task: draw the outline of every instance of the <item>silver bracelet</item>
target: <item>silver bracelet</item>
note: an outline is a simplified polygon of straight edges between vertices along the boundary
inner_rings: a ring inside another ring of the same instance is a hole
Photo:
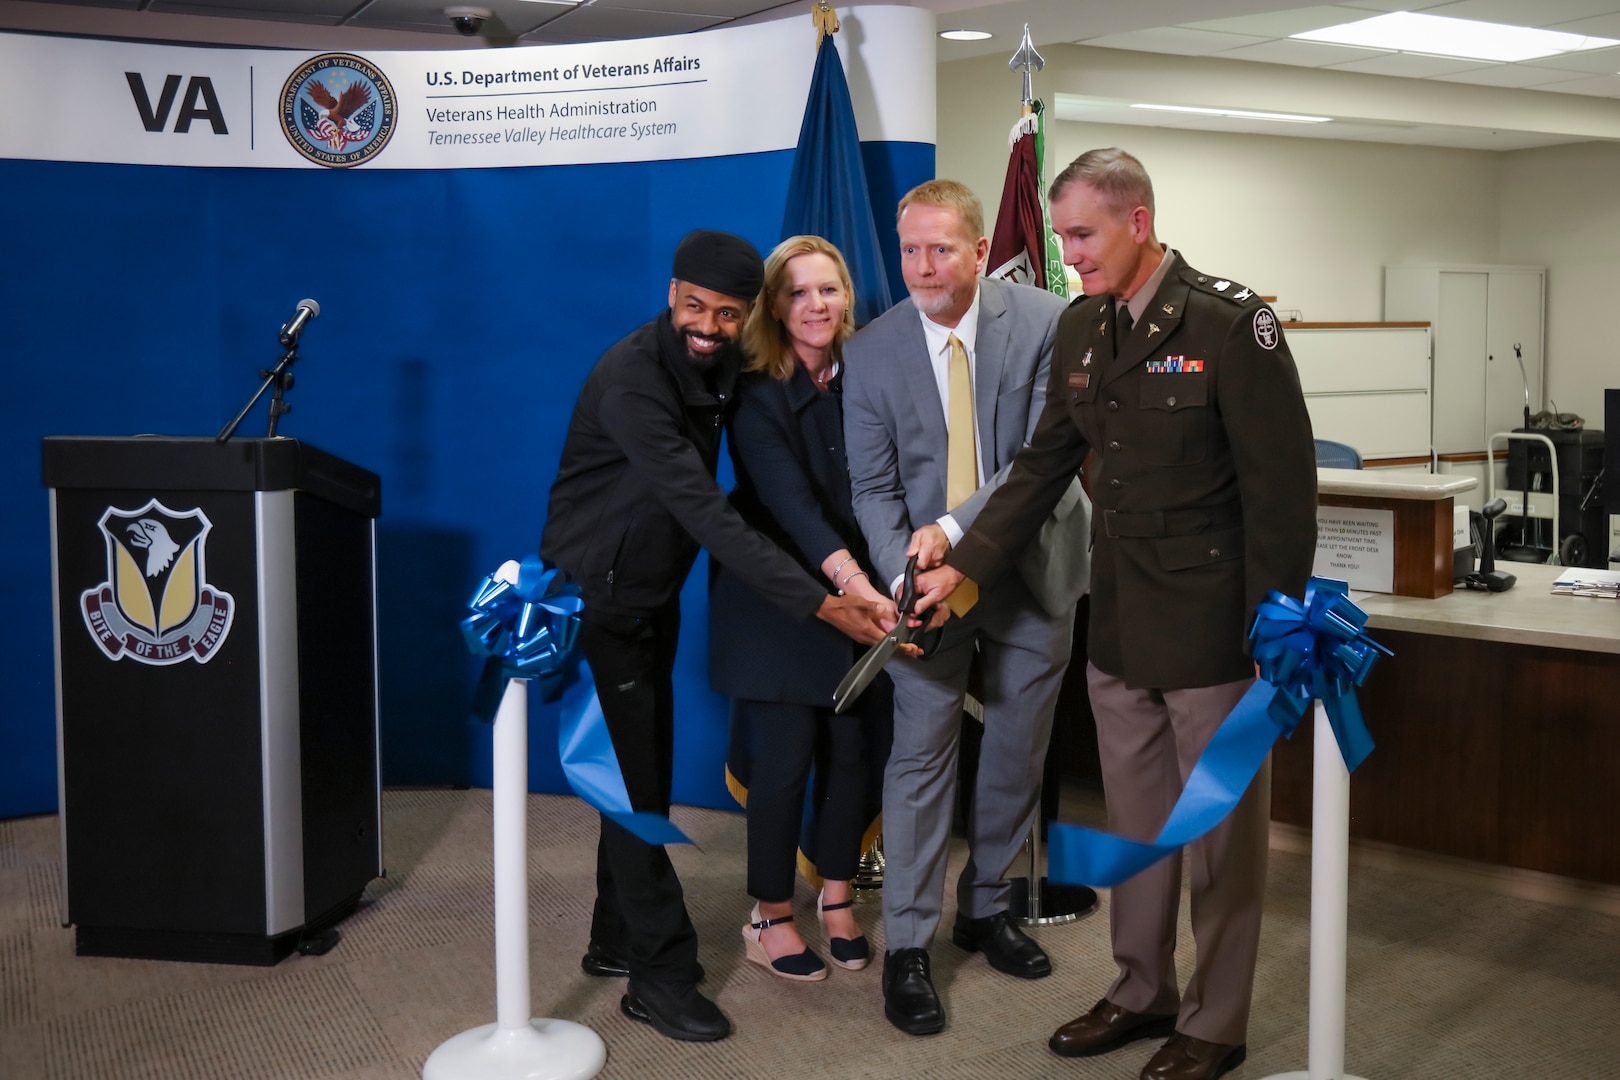
[[[837,584],[839,585],[840,591],[844,590],[845,586],[857,576],[868,576],[864,570],[857,569]]]
[[[854,558],[853,554],[838,562],[834,567],[830,577],[836,584],[838,580],[838,572],[843,566]]]

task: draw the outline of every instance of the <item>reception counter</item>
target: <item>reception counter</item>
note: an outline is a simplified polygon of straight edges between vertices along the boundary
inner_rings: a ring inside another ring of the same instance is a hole
[[[1437,599],[1358,593],[1353,597],[1369,615],[1368,630],[1395,655],[1381,660],[1359,696],[1377,748],[1351,779],[1351,838],[1613,885],[1620,884],[1620,612],[1620,600],[1550,595],[1559,567],[1508,563],[1498,565],[1519,577],[1514,589],[1498,594],[1459,590]],[[1309,723],[1275,751],[1273,819],[1309,828],[1312,758]]]

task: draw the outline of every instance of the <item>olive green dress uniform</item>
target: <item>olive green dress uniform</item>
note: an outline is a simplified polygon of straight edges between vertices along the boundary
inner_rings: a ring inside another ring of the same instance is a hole
[[[1171,263],[1135,326],[1119,320],[1114,297],[1082,297],[1069,307],[1059,322],[1047,404],[1030,444],[947,562],[987,590],[1039,524],[1090,450],[1094,516],[1088,674],[1098,728],[1111,830],[1145,841],[1156,836],[1205,743],[1254,675],[1245,640],[1257,604],[1273,589],[1302,596],[1314,560],[1316,480],[1312,435],[1296,369],[1274,314],[1248,287],[1192,269],[1167,250]],[[1173,856],[1113,890],[1113,948],[1121,971],[1107,998],[1135,1012],[1179,1012],[1178,1031],[1215,1043],[1242,1044],[1247,1024],[1263,890],[1270,768],[1266,768],[1227,822],[1186,852],[1193,872],[1193,927],[1200,957],[1184,996],[1177,991],[1173,956],[1181,861]]]

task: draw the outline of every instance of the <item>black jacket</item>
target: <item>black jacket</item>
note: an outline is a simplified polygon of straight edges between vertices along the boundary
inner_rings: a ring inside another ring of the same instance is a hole
[[[737,386],[737,410],[728,422],[729,444],[737,481],[731,500],[744,519],[796,559],[806,572],[832,590],[819,568],[831,552],[848,547],[856,560],[840,570],[840,577],[870,565],[853,510],[842,426],[841,375],[825,393],[817,390],[809,374],[797,366],[786,382],[758,373],[743,374]],[[709,678],[716,691],[738,698],[830,707],[833,690],[857,657],[855,642],[820,620],[787,619],[722,558],[711,557]]]
[[[731,406],[737,361],[725,360],[707,377],[689,360],[666,311],[607,350],[586,379],[570,422],[541,540],[541,553],[581,585],[586,605],[626,613],[647,613],[675,601],[701,547],[708,548],[793,617],[810,618],[825,598],[825,590],[790,558],[742,520],[714,480],[724,417]]]

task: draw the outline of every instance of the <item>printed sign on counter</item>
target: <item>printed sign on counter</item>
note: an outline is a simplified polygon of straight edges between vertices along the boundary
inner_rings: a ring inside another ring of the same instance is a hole
[[[1384,593],[1394,592],[1394,511],[1334,506],[1319,506],[1317,510],[1318,539],[1313,575],[1347,581],[1351,589]]]

